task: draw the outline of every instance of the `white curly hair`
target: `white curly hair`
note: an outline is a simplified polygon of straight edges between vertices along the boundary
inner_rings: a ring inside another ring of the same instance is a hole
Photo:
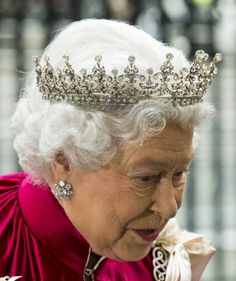
[[[189,106],[174,106],[155,100],[143,100],[128,110],[124,109],[120,114],[86,109],[67,104],[63,102],[52,103],[42,98],[37,87],[34,72],[29,75],[24,88],[24,94],[18,102],[11,124],[14,134],[14,147],[18,155],[20,164],[24,171],[28,172],[33,178],[42,182],[51,176],[50,163],[59,152],[63,152],[71,164],[76,165],[84,169],[96,169],[109,162],[116,154],[118,142],[140,142],[140,146],[145,136],[151,132],[160,132],[165,126],[168,121],[173,121],[184,127],[196,127],[213,116],[214,112],[213,106],[205,102]],[[162,44],[140,29],[123,22],[107,20],[88,19],[73,23],[60,32],[44,51],[43,56],[50,56],[50,62],[54,67],[61,66],[63,62],[63,55],[68,55],[74,70],[78,71],[82,68],[91,68],[94,63],[94,57],[99,54],[103,57],[103,64],[108,72],[115,67],[122,71],[127,64],[128,55],[134,55],[139,69],[144,70],[149,67],[158,70],[163,62],[167,53],[171,52],[174,56],[173,65],[176,72],[183,67],[188,67],[189,63],[181,51]]]

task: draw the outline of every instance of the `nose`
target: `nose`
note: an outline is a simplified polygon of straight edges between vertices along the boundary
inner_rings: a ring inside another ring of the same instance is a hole
[[[160,213],[164,218],[169,219],[175,216],[177,212],[178,208],[178,206],[175,194],[175,190],[172,184],[172,180],[171,180],[167,178],[163,178],[157,187],[152,197],[152,203],[149,209],[153,212],[158,213]]]

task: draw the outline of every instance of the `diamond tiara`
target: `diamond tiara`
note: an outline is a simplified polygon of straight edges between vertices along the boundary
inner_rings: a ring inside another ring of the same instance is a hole
[[[102,63],[102,56],[95,56],[95,65],[89,73],[85,68],[81,69],[79,74],[75,73],[69,61],[69,57],[64,55],[64,67],[54,69],[46,56],[44,65],[39,64],[39,58],[35,56],[34,60],[36,67],[36,82],[43,99],[53,102],[57,102],[64,101],[75,106],[90,107],[101,110],[105,110],[111,108],[122,108],[127,106],[131,106],[142,100],[160,98],[166,101],[170,101],[174,105],[186,106],[195,104],[201,102],[206,91],[211,84],[214,76],[217,72],[217,65],[221,60],[223,56],[219,53],[215,54],[214,59],[208,63],[208,54],[201,50],[195,52],[195,57],[190,68],[183,68],[177,73],[173,71],[174,68],[171,62],[174,57],[171,53],[167,54],[165,60],[161,66],[159,72],[156,72],[151,68],[146,69],[146,74],[141,74],[135,63],[135,56],[128,56],[128,64],[121,74],[115,67],[109,75]]]

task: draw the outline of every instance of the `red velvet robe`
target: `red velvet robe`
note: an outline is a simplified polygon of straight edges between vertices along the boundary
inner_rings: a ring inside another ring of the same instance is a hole
[[[89,244],[74,227],[67,217],[63,209],[52,194],[48,186],[41,187],[32,185],[24,173],[19,173],[0,177],[0,277],[7,276],[23,276],[19,281],[80,281],[84,280],[84,272],[89,254]],[[121,262],[105,259],[102,261],[94,272],[94,280],[99,281],[153,281],[153,270],[151,254],[142,260],[137,262]]]

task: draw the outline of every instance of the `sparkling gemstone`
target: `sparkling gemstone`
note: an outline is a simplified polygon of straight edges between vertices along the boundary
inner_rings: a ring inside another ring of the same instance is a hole
[[[68,62],[69,60],[69,56],[64,55],[63,58],[65,62]]]
[[[159,75],[159,73],[155,73],[153,76],[154,79],[158,79]]]
[[[96,56],[95,57],[95,61],[99,63],[100,61],[101,63],[102,57],[103,56],[98,55]]]
[[[32,62],[38,63],[39,59],[38,56],[33,56],[32,60],[34,61]]]
[[[213,73],[215,76],[218,72],[218,68],[216,66],[213,71]]]
[[[197,52],[196,50],[195,56],[198,57],[203,58],[203,57],[205,54],[204,50],[198,50]]]
[[[129,56],[128,60],[130,63],[134,63],[135,61],[135,57],[133,56]]]
[[[86,69],[82,68],[80,71],[80,72],[82,75],[86,75],[87,72]]]
[[[153,68],[148,68],[146,71],[148,75],[152,75],[154,71],[153,72]]]
[[[114,68],[114,70],[113,68],[111,72],[113,75],[117,75],[118,73],[118,69]]]
[[[223,56],[222,55],[221,53],[216,53],[214,59],[216,62],[220,62],[221,61]]]
[[[174,57],[172,53],[168,53],[166,56],[167,61],[168,60],[172,60]]]
[[[184,68],[183,67],[182,72],[185,77],[189,72],[190,71],[186,68]]]
[[[163,82],[160,87],[162,87],[160,88],[164,90],[167,89],[167,84],[164,82]]]
[[[146,80],[146,77],[143,75],[142,75],[138,78],[140,78],[140,82],[141,80],[142,82]]]
[[[60,181],[59,184],[60,187],[64,187],[65,185],[66,184],[62,181]]]
[[[203,57],[204,61],[207,61],[209,57],[209,56],[206,52]]]
[[[177,81],[179,78],[179,76],[176,72],[173,77],[173,79]]]

